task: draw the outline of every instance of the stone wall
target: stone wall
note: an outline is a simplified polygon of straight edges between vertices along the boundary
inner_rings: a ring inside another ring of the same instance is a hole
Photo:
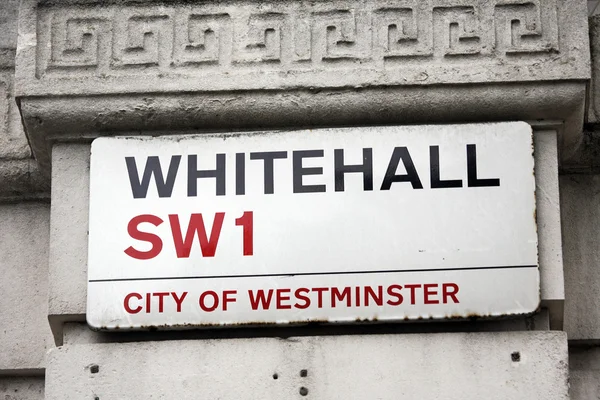
[[[32,154],[26,137],[24,133],[14,93],[15,57],[16,53],[17,37],[18,8],[19,2],[15,0],[6,0],[0,8],[0,182],[0,197],[6,199],[12,196],[20,200],[24,197],[37,198],[48,198],[44,193],[47,186],[41,178],[37,165],[31,158]]]
[[[586,400],[598,397],[600,325],[598,228],[600,220],[597,117],[596,63],[599,45],[598,20],[593,18],[588,32],[585,2],[574,0],[450,0],[224,1],[218,2],[174,1],[6,0],[0,3],[0,283],[0,392],[6,399],[157,398],[316,398],[565,399]],[[536,189],[542,305],[538,315],[505,320],[340,326],[319,326],[149,332],[92,332],[85,323],[90,144],[95,137],[125,134],[150,135],[332,126],[505,121],[524,120],[535,128]]]
[[[44,399],[44,377],[46,362],[46,350],[53,345],[51,333],[47,321],[49,222],[50,216],[48,186],[42,178],[25,136],[14,94],[14,78],[19,0],[5,0],[0,5],[0,275],[0,293],[2,297],[0,304],[0,396],[6,399],[23,400]]]
[[[151,397],[179,399],[192,398],[247,399],[265,398],[272,399],[312,398],[323,399],[460,399],[568,399],[567,346],[563,332],[518,333],[503,333],[402,335],[373,335],[238,339],[195,341],[142,342],[122,344],[78,344],[56,349],[50,352],[46,389],[46,399],[79,400],[83,393],[100,398],[138,399]]]
[[[52,344],[50,331],[47,321],[49,223],[50,212],[48,204],[30,203],[22,204],[0,204],[0,270],[2,274],[1,284],[2,302],[0,302],[0,371],[8,371],[37,374],[43,374],[45,365],[45,352]]]

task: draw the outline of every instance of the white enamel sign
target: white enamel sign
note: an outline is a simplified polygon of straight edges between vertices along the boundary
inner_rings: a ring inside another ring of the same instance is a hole
[[[480,316],[491,317],[535,312],[540,302],[531,127],[524,123],[354,128],[187,136],[98,138],[92,143],[87,316],[89,325],[98,329],[207,326],[276,323],[379,321],[396,321]]]

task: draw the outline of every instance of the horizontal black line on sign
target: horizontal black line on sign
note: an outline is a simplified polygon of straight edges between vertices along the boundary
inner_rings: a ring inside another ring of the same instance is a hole
[[[177,277],[158,277],[136,278],[97,279],[89,280],[90,283],[103,282],[138,281],[169,280],[204,279],[216,279],[239,278],[270,277],[283,277],[306,276],[333,275],[377,274],[397,273],[418,272],[432,272],[455,271],[487,270],[500,269],[514,269],[537,268],[537,265],[521,265],[519,266],[498,266],[476,267],[449,268],[437,269],[423,269],[401,270],[358,271],[324,272],[294,273],[283,274],[241,275],[228,275]]]

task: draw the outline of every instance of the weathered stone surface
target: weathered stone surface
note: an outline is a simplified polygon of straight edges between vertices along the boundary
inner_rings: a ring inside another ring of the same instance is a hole
[[[437,0],[396,2],[345,0],[325,2],[293,1],[270,1],[134,3],[119,1],[98,2],[25,0],[21,6],[17,80],[17,95],[33,150],[44,170],[49,169],[51,141],[72,137],[91,137],[118,131],[203,130],[298,126],[540,119],[565,120],[565,129],[560,141],[563,158],[569,158],[579,145],[589,61],[585,3],[580,1],[461,1],[451,4]]]
[[[10,68],[14,67],[15,50],[17,45],[17,28],[18,14],[19,0],[3,0],[0,6],[0,70],[4,68]]]
[[[14,98],[14,61],[17,38],[17,16],[19,0],[7,0],[0,2],[0,202],[15,201],[19,199],[47,197],[43,194],[47,189],[47,181],[39,172],[37,165],[31,158],[32,154],[22,126],[18,108]]]
[[[592,78],[590,94],[590,105],[588,115],[588,122],[592,123],[596,123],[600,122],[600,14],[589,18],[590,43],[591,55]]]
[[[18,12],[19,0],[5,0],[0,3],[0,160],[8,158],[12,159],[30,157],[31,155],[21,123],[18,109],[14,100],[13,86],[15,50],[17,43],[17,30]]]
[[[567,174],[596,174],[600,173],[600,125],[596,124],[588,124],[584,130],[581,144],[578,152],[573,162],[569,168],[563,168],[563,172]]]
[[[587,14],[582,1],[532,0],[528,2],[491,0],[447,2],[431,0],[392,2],[385,0],[339,0],[332,2],[243,0],[232,2],[146,2],[135,4],[118,1],[93,2],[69,1],[30,1],[30,11],[37,20],[36,42],[20,43],[20,60],[26,57],[37,62],[29,64],[30,83],[20,81],[21,89],[27,94],[144,92],[149,90],[181,90],[184,81],[191,90],[257,90],[302,87],[347,87],[379,85],[395,85],[585,79],[589,77],[586,27],[581,24]]]
[[[266,338],[195,341],[142,342],[122,344],[70,345],[51,350],[46,375],[46,400],[64,400],[90,398],[127,400],[144,398],[201,399],[287,399],[300,398],[300,387],[307,389],[308,397],[318,399],[485,399],[489,400],[520,399],[568,400],[568,362],[566,334],[558,332],[504,333],[295,337],[284,339]],[[301,377],[300,370],[306,370],[306,377]]]
[[[12,372],[38,372],[45,367],[45,351],[53,343],[47,320],[47,294],[49,227],[50,210],[47,204],[32,203],[0,205],[0,275],[0,291],[2,298],[0,305],[0,375]]]
[[[570,347],[569,352],[570,392],[570,400],[585,400],[600,399],[600,348],[596,347]]]
[[[13,377],[0,377],[0,397],[4,400],[44,400],[44,377],[23,377],[15,376]]]
[[[3,0],[2,5],[0,8],[0,32],[3,32],[0,36],[0,48],[4,49],[8,49],[10,48],[15,49],[17,44],[17,30],[18,12],[19,0]]]
[[[39,79],[21,83],[25,92],[56,94],[57,89],[70,93],[138,92],[157,87],[156,77],[164,82],[159,91],[169,89],[168,83],[174,83],[176,91],[181,89],[181,81],[189,77],[204,77],[190,81],[190,90],[277,89],[301,86],[310,87],[389,85],[525,81],[588,78],[586,39],[587,33],[581,23],[587,13],[581,1],[533,0],[529,2],[495,0],[447,2],[432,0],[392,2],[385,0],[339,0],[332,2],[242,0],[234,2],[148,2],[133,4],[120,1],[91,2],[71,1],[30,1],[31,11],[38,20],[36,36],[37,48],[21,47],[20,54],[35,60],[27,70]],[[350,69],[354,74],[339,74]],[[569,26],[576,20],[579,26]]]
[[[0,162],[4,159],[17,159],[30,158],[31,154],[26,137],[21,124],[19,112],[14,99],[13,92],[13,71],[9,70],[2,71],[0,68]]]
[[[87,290],[87,258],[89,187],[89,172],[90,146],[83,144],[57,144],[53,150],[53,167],[50,241],[48,315],[57,344],[62,342],[61,326],[64,321],[84,319]]]
[[[5,203],[22,201],[32,199],[49,199],[48,188],[48,184],[41,174],[36,161],[30,158],[18,159],[0,160],[0,202]]]
[[[563,175],[560,180],[563,228],[563,244],[566,298],[565,303],[565,324],[564,328],[570,340],[600,341],[600,276],[597,271],[600,260],[600,216],[598,212],[600,208],[600,175]]]
[[[563,314],[565,294],[564,287],[563,264],[561,234],[561,224],[558,174],[557,131],[536,130],[534,135],[535,176],[536,180],[536,216],[538,231],[538,259],[540,267],[542,305],[550,310],[550,321],[552,329],[562,330],[563,322]]]

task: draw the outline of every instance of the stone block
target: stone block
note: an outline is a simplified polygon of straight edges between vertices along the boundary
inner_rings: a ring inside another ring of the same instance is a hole
[[[568,400],[568,359],[566,335],[560,332],[505,333],[335,336],[146,342],[79,345],[68,345],[50,350],[46,377],[46,400],[79,400],[84,397],[121,400],[147,398],[195,399],[204,398],[235,399],[290,399],[303,397],[319,399],[443,399],[447,400],[482,399],[490,400],[523,399]]]
[[[49,226],[50,211],[48,204],[30,203],[0,205],[0,272],[2,276],[0,280],[0,291],[2,298],[0,305],[0,375],[12,372],[25,373],[38,373],[44,369],[46,349],[53,343],[47,320],[47,290],[48,268]]]
[[[550,311],[550,322],[552,329],[562,329],[563,323],[563,314],[565,294],[564,284],[561,230],[560,199],[559,192],[557,135],[556,131],[535,130],[534,136],[535,175],[536,179],[536,214],[538,233],[538,257],[540,268],[542,305]]]
[[[15,49],[17,44],[17,30],[18,14],[19,0],[3,0],[0,6],[0,49]]]
[[[19,111],[15,102],[13,90],[13,70],[0,70],[0,161],[4,159],[16,159],[31,158],[31,153],[20,119]]]
[[[73,94],[165,91],[246,90],[282,89],[294,87],[365,87],[373,85],[422,85],[460,83],[540,81],[590,78],[586,5],[582,1],[534,0],[527,2],[485,0],[456,5],[427,0],[390,7],[387,1],[336,0],[327,2],[238,0],[233,2],[200,2],[132,3],[120,1],[93,2],[28,0],[22,3],[18,60],[25,65],[20,74],[20,87],[24,94]],[[21,35],[35,33],[36,40]],[[470,66],[467,74],[462,67]],[[340,73],[352,69],[352,74]]]
[[[85,318],[87,286],[87,252],[88,230],[89,180],[90,146],[83,144],[58,144],[53,148],[53,165],[52,192],[49,267],[48,317],[56,340],[60,344],[62,340],[61,326],[64,321]]]
[[[527,2],[488,0],[454,5],[425,0],[390,7],[387,1],[340,0],[325,2],[294,1],[170,2],[164,4],[115,1],[99,2],[25,0],[21,2],[16,93],[30,142],[37,160],[49,177],[51,144],[57,140],[90,138],[119,131],[162,131],[256,129],[268,127],[290,127],[494,121],[547,119],[565,121],[559,143],[563,159],[568,160],[580,145],[587,82],[590,76],[586,4],[578,0],[534,0]]]
[[[35,199],[44,200],[49,200],[49,196],[47,182],[42,175],[35,160],[28,158],[20,159],[0,160],[0,203],[12,203],[22,201]]]
[[[0,160],[7,158],[29,158],[31,154],[21,123],[18,109],[14,99],[13,88],[15,50],[17,43],[17,28],[19,0],[3,0],[0,4]]]
[[[4,400],[44,400],[44,377],[40,376],[30,377],[31,376],[23,377],[19,376],[3,377],[0,376],[0,397]]]
[[[600,122],[600,15],[596,15],[589,18],[590,43],[591,55],[592,76],[588,117],[588,123],[596,123]]]
[[[5,0],[0,3],[0,71],[5,68],[14,68],[15,55],[15,51],[17,44],[17,30],[18,16],[19,0]]]
[[[600,208],[600,175],[564,175],[560,180],[563,228],[563,244],[565,283],[565,322],[564,329],[568,334],[569,340],[592,341],[600,341],[600,276],[597,271],[600,260],[600,216],[598,212]]]
[[[3,70],[0,64],[0,202],[8,202],[18,200],[37,198],[47,198],[48,182],[41,173],[36,162],[31,158],[32,154],[22,126],[18,109],[14,99],[13,86],[13,69]]]
[[[5,0],[0,2],[0,202],[3,203],[26,199],[32,199],[48,197],[43,193],[47,190],[47,179],[43,179],[36,164],[31,158],[32,154],[24,132],[14,94],[14,69],[15,51],[17,42],[18,0]]]
[[[570,389],[570,396],[571,400],[585,400],[600,399],[600,347],[570,347],[569,353]]]

